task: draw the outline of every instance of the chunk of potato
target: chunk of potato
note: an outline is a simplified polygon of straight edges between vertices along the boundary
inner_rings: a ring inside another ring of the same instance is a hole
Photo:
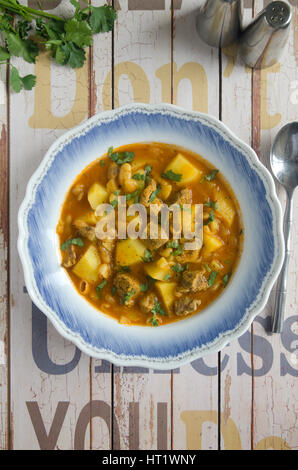
[[[82,279],[87,281],[91,283],[95,283],[99,276],[98,270],[101,263],[100,257],[96,247],[91,244],[84,254],[78,262],[72,269],[73,273]]]
[[[235,216],[235,212],[234,208],[233,203],[230,197],[225,194],[220,194],[218,191],[217,196],[217,202],[218,208],[217,210],[218,214],[222,216],[229,226],[231,226],[233,222]]]
[[[122,266],[127,266],[135,264],[141,262],[145,252],[146,248],[142,242],[138,239],[127,239],[125,240],[121,240],[117,242],[116,251],[116,263]]]
[[[203,247],[202,254],[203,256],[208,254],[220,248],[224,244],[222,240],[218,237],[204,231],[203,238]]]
[[[177,183],[180,185],[184,185],[188,183],[192,182],[199,178],[202,172],[185,158],[181,153],[178,153],[164,171],[165,172],[171,170],[177,174],[182,174],[181,180]]]
[[[91,211],[81,216],[77,219],[75,220],[80,220],[88,224],[89,225],[96,225],[96,224],[99,220],[99,218],[94,215],[96,214],[92,211]]]
[[[145,272],[152,278],[158,280],[163,281],[171,272],[170,266],[166,258],[162,257],[158,259],[158,260],[151,263],[146,264],[144,267]]]
[[[155,285],[162,298],[163,302],[165,306],[168,311],[171,311],[171,309],[175,299],[175,293],[177,289],[177,283],[173,282],[166,282],[156,281]]]
[[[109,196],[107,191],[106,191],[105,187],[100,184],[96,182],[91,185],[91,186],[88,191],[88,200],[93,210],[95,210],[99,204],[101,204],[107,201]]]

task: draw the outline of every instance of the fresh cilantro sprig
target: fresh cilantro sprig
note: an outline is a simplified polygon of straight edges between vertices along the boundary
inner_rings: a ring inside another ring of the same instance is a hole
[[[162,178],[171,180],[176,182],[180,182],[182,177],[182,174],[180,174],[176,173],[171,170],[167,170],[167,171],[161,174]]]
[[[86,59],[85,49],[93,44],[93,35],[102,32],[107,32],[112,29],[116,18],[116,11],[112,6],[108,5],[97,7],[84,2],[86,6],[82,8],[78,0],[69,0],[75,8],[73,16],[67,19],[39,10],[22,5],[16,0],[0,0],[0,36],[3,40],[4,45],[0,47],[0,64],[6,63],[12,56],[21,57],[29,63],[35,63],[41,47],[43,47],[50,52],[53,59],[60,65],[68,65],[73,68],[82,67]],[[14,91],[18,92],[23,88],[29,90],[35,85],[36,77],[32,75],[21,77],[15,68],[11,70],[11,84]]]
[[[84,242],[83,242],[82,238],[78,237],[79,238],[72,238],[65,241],[61,246],[61,250],[64,251],[66,250],[68,246],[72,245],[76,245],[80,247],[82,247],[84,246]]]

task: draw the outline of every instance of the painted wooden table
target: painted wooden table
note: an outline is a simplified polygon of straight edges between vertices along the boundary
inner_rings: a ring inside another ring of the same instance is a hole
[[[212,114],[223,121],[238,136],[253,147],[264,164],[268,167],[269,151],[272,140],[282,125],[298,118],[298,0],[291,0],[294,14],[289,42],[281,62],[262,72],[246,68],[237,54],[237,45],[220,50],[209,47],[200,40],[195,32],[194,15],[199,2],[195,0],[121,0],[114,2],[119,14],[113,33],[97,35],[85,67],[75,71],[53,65],[46,54],[40,56],[35,66],[16,60],[23,73],[36,73],[38,80],[35,90],[18,94],[7,92],[8,72],[2,67],[0,74],[0,119],[1,129],[0,154],[0,449],[31,449],[298,449],[298,443],[298,301],[298,192],[296,192],[294,229],[285,322],[282,335],[269,335],[268,328],[275,295],[274,289],[265,309],[248,331],[217,354],[210,355],[174,371],[158,371],[132,367],[118,368],[105,361],[95,360],[84,355],[72,344],[60,337],[46,318],[31,302],[25,288],[22,270],[16,247],[18,207],[23,199],[27,182],[49,146],[61,134],[94,114],[132,101],[150,103],[167,102]],[[268,0],[244,0],[244,10],[246,22],[267,4]],[[65,11],[68,3],[64,0],[47,0],[42,3],[57,12]],[[284,204],[284,192],[278,187],[279,197]],[[36,6],[36,1],[28,0],[29,6]],[[105,3],[98,0],[91,2],[97,5]]]

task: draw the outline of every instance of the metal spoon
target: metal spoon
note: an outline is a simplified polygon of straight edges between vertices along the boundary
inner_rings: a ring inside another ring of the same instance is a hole
[[[277,333],[281,333],[283,323],[286,297],[288,268],[290,255],[290,237],[292,221],[293,194],[298,184],[298,121],[287,124],[283,127],[276,136],[273,143],[270,155],[270,162],[273,173],[279,182],[282,184],[286,191],[287,197],[284,220],[285,257],[277,286],[276,297],[271,326],[272,332]]]

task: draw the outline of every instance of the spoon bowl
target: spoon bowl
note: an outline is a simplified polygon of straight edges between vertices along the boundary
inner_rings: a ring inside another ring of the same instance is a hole
[[[286,302],[287,282],[288,269],[290,254],[290,238],[292,222],[292,204],[294,191],[298,184],[298,122],[291,122],[283,127],[276,136],[273,143],[270,155],[270,161],[273,174],[286,190],[287,198],[284,221],[285,257],[281,273],[277,285],[276,299],[272,319],[272,332],[279,333],[282,331],[282,327]]]
[[[272,170],[277,179],[285,188],[287,190],[293,191],[298,184],[298,122],[292,122],[281,128],[276,136],[271,150],[270,161]]]

